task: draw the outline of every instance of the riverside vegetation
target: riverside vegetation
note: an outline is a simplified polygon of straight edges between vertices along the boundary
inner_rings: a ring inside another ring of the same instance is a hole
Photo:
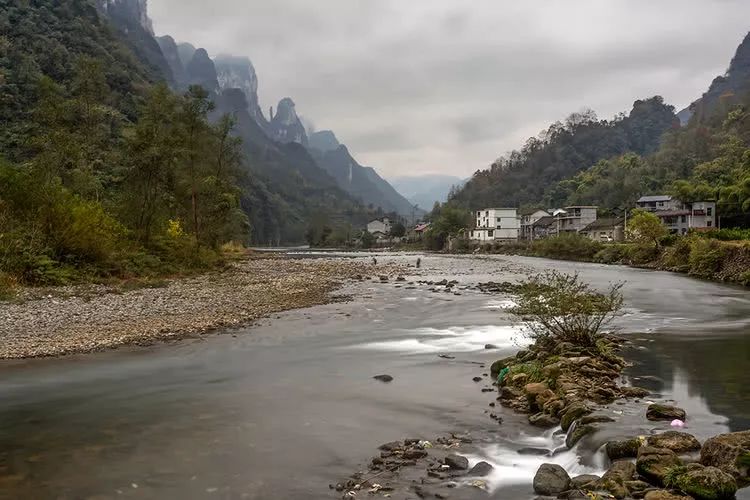
[[[602,243],[577,234],[564,234],[560,236],[526,242],[490,245],[481,247],[466,246],[458,251],[470,252],[477,248],[480,252],[541,257],[554,259],[624,265],[684,273],[699,278],[741,284],[750,287],[750,241],[744,239],[737,241],[732,238],[744,235],[744,230],[723,230],[706,233],[694,233],[686,236],[664,235],[650,241],[636,240],[623,243]]]

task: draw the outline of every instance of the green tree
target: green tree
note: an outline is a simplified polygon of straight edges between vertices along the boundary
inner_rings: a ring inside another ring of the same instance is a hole
[[[578,347],[597,348],[597,342],[603,335],[602,329],[613,320],[623,306],[622,284],[611,285],[606,293],[600,293],[581,281],[578,275],[567,275],[552,270],[539,275],[534,276],[519,285],[515,300],[517,306],[510,311],[523,320],[527,335],[540,346],[551,349],[561,342],[569,342]]]
[[[627,231],[627,238],[641,245],[648,246],[653,245],[654,249],[658,250],[660,245],[660,240],[668,234],[667,228],[663,225],[658,217],[653,213],[641,210],[635,210],[632,215],[628,220]]]
[[[391,226],[390,235],[391,237],[398,238],[404,237],[406,233],[406,229],[403,223],[399,222],[397,222]]]

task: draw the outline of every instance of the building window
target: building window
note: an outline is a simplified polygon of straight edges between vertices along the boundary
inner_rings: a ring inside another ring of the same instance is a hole
[[[707,216],[712,216],[712,207],[708,207],[707,206],[706,211]]]
[[[686,216],[684,215],[681,216],[681,221],[682,223],[686,223]]]
[[[488,233],[488,237],[494,237],[494,232],[493,230],[489,230]]]
[[[707,222],[707,227],[711,227],[712,226],[712,222],[713,221],[709,220]]]
[[[499,217],[496,218],[496,219],[499,224],[501,222],[501,218]]]
[[[485,217],[488,217],[489,215],[489,211],[486,211],[485,213]]]

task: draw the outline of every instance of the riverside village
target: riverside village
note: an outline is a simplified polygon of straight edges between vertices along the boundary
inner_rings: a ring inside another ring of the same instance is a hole
[[[750,0],[606,0],[495,2],[370,0],[14,0],[0,5],[0,500],[750,500]]]

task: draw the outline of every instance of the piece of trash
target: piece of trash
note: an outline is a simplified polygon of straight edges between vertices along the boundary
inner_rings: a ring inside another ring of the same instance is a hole
[[[352,491],[348,491],[344,496],[344,498],[355,498],[356,496],[356,492]]]
[[[501,385],[503,381],[509,372],[509,368],[505,366],[499,373],[497,377],[497,383]]]
[[[426,449],[433,448],[433,446],[431,442],[429,441],[423,440],[425,441],[419,441],[418,444],[420,448]]]
[[[131,486],[133,489],[137,489],[138,488],[138,484],[134,483],[132,483]]]
[[[681,420],[677,419],[676,419],[672,421],[670,425],[673,427],[677,427],[681,428],[685,426],[685,422]]]
[[[473,486],[484,490],[486,489],[486,482],[482,480],[475,480],[470,483],[472,487]]]
[[[372,486],[368,491],[368,493],[376,493],[383,488],[382,487],[380,484],[375,483]]]

